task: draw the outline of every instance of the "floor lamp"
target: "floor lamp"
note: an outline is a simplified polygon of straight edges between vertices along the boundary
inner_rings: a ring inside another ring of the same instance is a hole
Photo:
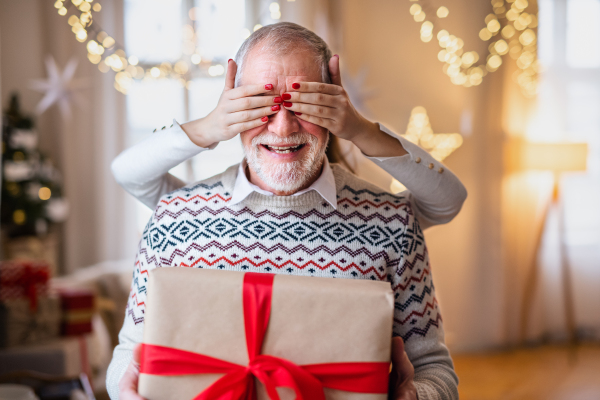
[[[574,305],[572,287],[572,273],[567,253],[567,248],[565,240],[564,212],[560,196],[560,177],[562,173],[586,170],[588,148],[586,143],[541,143],[515,142],[510,145],[508,154],[512,167],[522,171],[527,170],[549,171],[553,172],[553,190],[552,199],[546,203],[542,221],[536,233],[535,248],[531,266],[526,280],[521,305],[520,338],[521,343],[525,343],[533,294],[537,284],[539,275],[539,256],[546,220],[551,209],[558,210],[559,224],[560,258],[565,319],[569,342],[574,345],[577,340],[574,313]]]

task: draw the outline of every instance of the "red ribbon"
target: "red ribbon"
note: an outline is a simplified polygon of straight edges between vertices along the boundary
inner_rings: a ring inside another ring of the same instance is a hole
[[[169,347],[142,344],[140,373],[173,376],[211,373],[226,374],[193,399],[196,400],[257,400],[254,376],[264,385],[270,398],[274,400],[280,400],[275,387],[288,387],[294,389],[297,400],[325,400],[323,387],[353,392],[386,394],[388,389],[389,362],[354,362],[313,364],[300,366],[281,358],[260,354],[270,315],[274,274],[246,273],[244,277],[243,292],[243,300],[246,338],[249,361],[247,366],[240,365],[200,354]]]

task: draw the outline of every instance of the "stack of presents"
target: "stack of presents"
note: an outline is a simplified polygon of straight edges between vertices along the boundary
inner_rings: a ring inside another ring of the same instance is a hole
[[[78,290],[54,289],[50,287],[51,269],[48,262],[23,260],[21,261],[5,261],[0,263],[0,359],[8,357],[6,361],[22,350],[30,350],[36,346],[59,342],[67,337],[81,336],[92,332],[92,319],[95,309],[95,296],[92,290]],[[18,366],[19,362],[3,363],[0,373],[5,373]]]

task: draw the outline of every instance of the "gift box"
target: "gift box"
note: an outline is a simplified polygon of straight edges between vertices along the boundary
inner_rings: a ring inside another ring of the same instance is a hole
[[[25,298],[10,299],[0,302],[0,347],[10,347],[41,342],[58,336],[60,331],[61,312],[60,307],[60,299],[56,296],[42,296],[37,299],[37,307],[32,311],[29,299]]]
[[[384,282],[280,275],[186,268],[157,268],[150,272],[146,302],[144,334],[138,390],[141,396],[150,400],[167,399],[276,399],[387,400],[394,304],[390,285]]]
[[[50,267],[46,262],[30,261],[22,261],[5,261],[0,264],[0,347],[8,347],[39,342],[57,336],[59,332],[61,314],[59,298],[48,293],[48,283],[50,276]]]
[[[92,290],[80,289],[59,289],[59,294],[61,302],[62,314],[62,318],[61,331],[62,335],[67,336],[80,335],[92,332],[92,321],[95,310],[95,294]]]
[[[50,267],[48,263],[41,261],[17,260],[19,261],[5,261],[0,263],[0,303],[8,300],[28,298],[32,310],[36,309],[38,296],[48,295],[48,282],[50,278]]]

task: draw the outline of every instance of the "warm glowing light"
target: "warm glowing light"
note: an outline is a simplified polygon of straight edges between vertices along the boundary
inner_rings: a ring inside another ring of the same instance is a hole
[[[536,37],[536,35],[534,31],[530,29],[527,29],[520,35],[519,39],[520,43],[526,46],[530,45],[535,43]]]
[[[510,39],[515,34],[515,30],[513,26],[511,25],[506,25],[502,30],[501,32],[503,37],[506,39]]]
[[[77,16],[73,15],[71,15],[68,19],[68,21],[67,21],[70,26],[72,26],[76,23],[79,22],[79,18]]]
[[[94,64],[98,64],[101,60],[102,59],[101,55],[96,54],[88,53],[88,57],[89,61],[93,63]]]
[[[189,68],[188,64],[185,61],[181,60],[176,63],[174,67],[174,71],[178,74],[182,75],[188,72]]]
[[[151,67],[150,73],[152,77],[157,78],[160,76],[160,72],[159,68],[155,67],[153,67],[152,69]]]
[[[19,209],[13,212],[13,220],[15,224],[20,225],[24,224],[26,220],[26,215],[24,211]]]
[[[58,0],[54,3],[54,7],[58,9],[59,9],[63,7],[63,1],[59,0]]]
[[[199,11],[198,7],[193,7],[189,10],[188,14],[190,19],[194,21],[197,20]]]
[[[222,65],[218,64],[216,65],[214,65],[208,68],[208,72],[210,76],[218,76],[222,75],[225,71],[224,67]]]
[[[87,2],[85,2],[81,4],[79,8],[80,11],[86,13],[84,12],[89,12],[91,8],[91,5]]]
[[[495,33],[499,31],[501,26],[498,20],[497,19],[493,19],[487,24],[487,28],[491,33]]]
[[[112,37],[108,36],[102,41],[102,45],[106,48],[110,48],[115,44],[115,40]]]
[[[132,55],[128,59],[129,64],[136,66],[139,62],[139,61],[137,57]]]
[[[443,6],[438,8],[437,13],[436,13],[439,18],[445,18],[449,15],[449,11],[447,7],[446,7]]]
[[[242,39],[245,39],[249,37],[251,33],[249,29],[245,28],[244,27],[241,31],[241,35]]]
[[[93,11],[97,12],[101,11],[101,7],[102,8],[100,4],[99,3],[95,3],[97,4],[94,4],[93,9],[92,7]]]
[[[63,7],[59,9],[58,12],[59,15],[63,16],[67,14],[67,9],[64,7]]]
[[[479,35],[480,39],[486,41],[491,39],[492,35],[492,34],[488,28],[487,27],[480,30]]]
[[[106,65],[106,59],[105,61],[98,64],[98,69],[103,73],[105,73],[109,71],[110,70],[110,66]]]
[[[425,20],[426,16],[424,12],[422,10],[421,12],[415,15],[414,16],[414,20],[417,22],[421,22]]]
[[[500,40],[495,43],[494,47],[497,53],[501,55],[504,55],[508,53],[509,47],[506,41],[502,40]]]
[[[414,16],[414,15],[418,14],[422,11],[422,7],[418,4],[412,4],[409,10],[410,14]]]
[[[76,39],[80,42],[83,42],[87,40],[87,32],[84,30],[79,30],[76,35]]]
[[[43,187],[39,189],[38,194],[39,198],[42,200],[46,200],[50,199],[51,195],[51,190],[47,187]]]
[[[262,25],[260,24],[256,24],[253,29],[253,31],[256,31],[260,29],[261,27],[262,29]]]
[[[196,53],[191,56],[191,62],[196,65],[200,63],[201,61],[202,60],[200,55]]]

